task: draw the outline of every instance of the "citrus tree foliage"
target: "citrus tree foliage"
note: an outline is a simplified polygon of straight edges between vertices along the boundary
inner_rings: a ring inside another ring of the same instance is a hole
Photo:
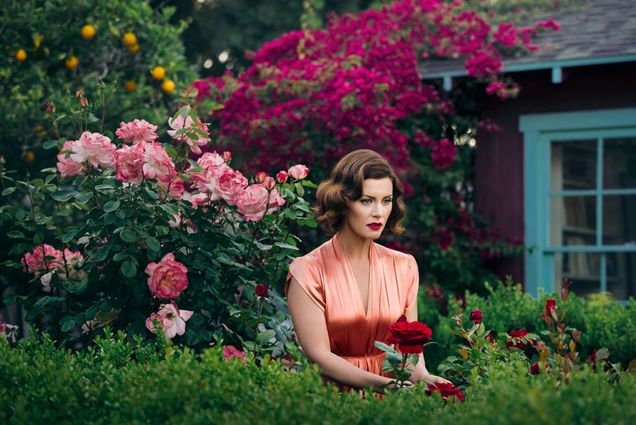
[[[157,13],[143,0],[117,0],[109,1],[73,0],[19,1],[9,0],[0,9],[0,44],[2,48],[0,56],[0,112],[4,118],[0,137],[0,153],[7,160],[9,169],[26,168],[32,173],[37,173],[50,158],[43,158],[42,142],[69,134],[78,121],[69,117],[79,110],[73,96],[78,89],[93,95],[86,98],[94,107],[94,113],[85,118],[111,130],[122,120],[144,118],[154,122],[162,122],[168,111],[176,109],[174,98],[176,91],[188,84],[195,76],[184,60],[184,48],[180,38],[184,25],[174,26],[168,22],[175,10],[168,7]],[[52,122],[47,111],[53,109],[67,116],[56,115],[56,121]],[[159,72],[151,73],[156,67],[160,67]],[[103,81],[109,88],[101,86]]]

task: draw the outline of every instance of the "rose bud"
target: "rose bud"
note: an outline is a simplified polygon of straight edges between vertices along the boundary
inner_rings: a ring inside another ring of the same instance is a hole
[[[288,174],[286,171],[282,170],[276,174],[276,180],[280,183],[284,183],[286,182],[288,178]]]
[[[265,180],[268,174],[262,171],[255,174],[255,182],[258,183],[263,183]]]
[[[224,151],[222,156],[224,161],[227,163],[229,163],[230,162],[232,157],[230,152],[228,151]]]
[[[268,286],[263,284],[256,285],[255,292],[258,297],[268,297],[269,292],[269,288]]]
[[[482,312],[478,309],[474,309],[470,314],[469,320],[470,320],[475,324],[477,325],[480,324],[483,318],[483,316]]]
[[[271,176],[267,176],[264,181],[263,184],[268,190],[272,190],[275,186],[276,182],[275,181]]]
[[[537,375],[540,373],[539,364],[537,363],[535,363],[531,365],[530,370],[531,375]]]

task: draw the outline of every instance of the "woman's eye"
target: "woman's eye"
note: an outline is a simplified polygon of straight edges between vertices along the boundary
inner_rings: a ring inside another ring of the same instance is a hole
[[[369,205],[371,204],[371,200],[369,199],[365,199],[361,200],[361,203],[364,205]]]
[[[383,201],[385,205],[386,203],[387,205],[392,203],[392,199],[386,199]]]

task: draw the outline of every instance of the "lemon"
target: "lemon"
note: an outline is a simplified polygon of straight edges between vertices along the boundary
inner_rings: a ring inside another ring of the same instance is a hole
[[[23,155],[24,162],[31,163],[34,161],[35,157],[34,153],[31,151],[26,151]]]
[[[132,80],[129,80],[124,83],[124,87],[127,92],[131,93],[135,91],[137,91],[136,90],[138,86],[136,82]]]
[[[72,70],[76,69],[79,63],[79,61],[77,57],[75,56],[69,56],[65,61],[65,67],[70,70]]]
[[[88,24],[83,26],[80,32],[81,35],[84,40],[90,40],[94,38],[96,34],[96,31],[93,25]]]
[[[171,94],[175,91],[176,85],[173,80],[168,79],[163,82],[161,86],[162,91],[167,94]]]
[[[135,34],[131,32],[128,32],[123,35],[122,39],[123,43],[127,46],[131,46],[135,44],[137,44],[137,38]]]
[[[151,70],[151,74],[152,78],[159,81],[164,79],[166,72],[164,68],[160,66],[156,66]]]
[[[25,50],[24,49],[20,49],[16,52],[15,57],[15,59],[19,62],[24,62],[27,58],[27,54]]]
[[[136,43],[132,45],[127,46],[129,53],[133,54],[137,53],[140,49],[140,48],[139,44]]]

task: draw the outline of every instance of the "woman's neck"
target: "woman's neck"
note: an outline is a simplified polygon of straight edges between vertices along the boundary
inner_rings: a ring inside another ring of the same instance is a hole
[[[357,263],[365,262],[369,260],[369,254],[372,241],[371,239],[363,238],[353,232],[345,225],[338,233],[338,236],[343,250],[350,262]]]

